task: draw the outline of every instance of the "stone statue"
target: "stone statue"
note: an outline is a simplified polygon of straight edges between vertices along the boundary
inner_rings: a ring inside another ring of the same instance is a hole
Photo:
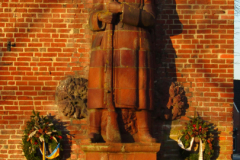
[[[107,121],[108,125],[112,126],[117,132],[115,133],[110,129],[111,134],[118,134],[117,131],[117,124],[116,115],[114,115],[115,109],[134,111],[136,115],[138,142],[155,142],[155,139],[149,134],[149,126],[150,112],[153,108],[153,67],[150,38],[150,31],[155,22],[155,15],[153,7],[153,0],[119,0],[119,2],[106,0],[93,0],[93,7],[90,14],[89,24],[93,34],[92,46],[89,73],[88,86],[88,100],[87,105],[89,113],[89,135],[93,143],[94,142],[98,142],[101,135],[101,121],[104,110],[108,110],[110,117]],[[106,142],[121,142],[119,135],[115,135],[110,141],[107,135]]]

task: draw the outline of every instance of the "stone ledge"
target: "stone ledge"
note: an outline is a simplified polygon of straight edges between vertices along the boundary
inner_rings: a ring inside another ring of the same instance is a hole
[[[82,150],[86,152],[158,152],[160,149],[160,143],[124,143],[89,143],[91,144],[87,144],[81,145]]]
[[[82,150],[86,153],[86,160],[147,160],[156,160],[157,158],[156,154],[160,149],[161,144],[159,143],[91,143],[89,144],[85,144],[81,145]]]

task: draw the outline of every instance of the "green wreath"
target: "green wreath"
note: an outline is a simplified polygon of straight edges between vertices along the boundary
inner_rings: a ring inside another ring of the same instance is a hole
[[[48,116],[39,116],[39,112],[37,112],[33,111],[33,115],[31,116],[30,121],[27,121],[26,126],[24,130],[24,134],[22,138],[22,148],[25,156],[27,160],[38,160],[45,159],[44,157],[53,159],[54,160],[60,160],[59,153],[62,148],[61,143],[62,139],[62,135],[61,131],[56,130],[57,126],[52,123],[52,119],[51,118],[50,120]],[[52,154],[48,156],[45,155],[50,153],[47,152],[51,152]],[[41,156],[44,155],[46,156]]]
[[[198,160],[199,158],[199,150],[197,153],[196,149],[200,150],[201,145],[197,145],[197,146],[191,145],[191,140],[193,144],[194,143],[199,143],[200,140],[202,144],[202,152],[203,150],[202,158],[205,160],[210,160],[214,153],[213,147],[214,141],[214,136],[213,134],[214,130],[212,124],[209,123],[204,121],[199,117],[193,117],[195,118],[190,118],[189,122],[185,124],[185,129],[181,131],[181,135],[179,138],[179,146],[181,147],[180,151],[181,155],[184,159],[185,160]]]

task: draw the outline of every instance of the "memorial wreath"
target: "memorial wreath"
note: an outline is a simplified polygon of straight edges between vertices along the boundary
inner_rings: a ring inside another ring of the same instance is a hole
[[[50,116],[40,116],[38,112],[33,111],[33,114],[30,119],[26,124],[26,128],[24,130],[24,134],[22,138],[22,148],[25,156],[27,160],[39,160],[52,159],[56,160],[60,159],[59,156],[61,148],[62,135],[61,131],[56,130],[57,126],[53,124],[53,120],[48,117]],[[51,154],[49,155],[45,155],[49,153],[47,152],[51,152]]]
[[[194,118],[190,118],[189,122],[185,124],[185,129],[181,131],[181,135],[178,140],[178,144],[181,148],[181,154],[184,158],[184,160],[210,160],[213,155],[214,151],[213,149],[214,137],[213,133],[214,131],[213,125],[203,120],[199,117],[195,117],[194,115]]]

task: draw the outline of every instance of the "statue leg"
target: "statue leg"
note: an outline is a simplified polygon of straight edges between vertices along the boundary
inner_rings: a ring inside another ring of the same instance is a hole
[[[90,138],[92,142],[98,142],[101,137],[101,126],[102,109],[89,109],[89,138]]]
[[[149,130],[149,121],[150,117],[148,111],[149,110],[141,110],[136,112],[137,121],[138,131],[138,137],[140,142],[148,142],[146,143],[152,142],[156,142],[156,139],[151,137]]]

